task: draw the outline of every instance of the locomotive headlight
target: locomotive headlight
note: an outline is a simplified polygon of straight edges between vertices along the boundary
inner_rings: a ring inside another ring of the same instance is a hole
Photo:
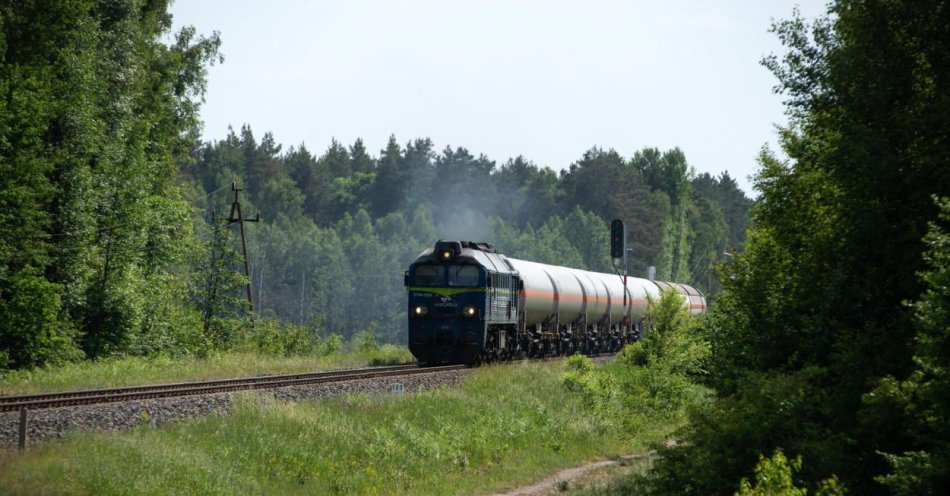
[[[449,261],[453,258],[454,254],[452,250],[442,250],[440,253],[440,258],[444,261]]]
[[[427,306],[423,305],[418,305],[413,308],[413,314],[417,317],[421,317],[425,316],[428,312]]]
[[[473,317],[477,314],[477,310],[475,306],[471,305],[464,307],[463,312],[462,312],[465,317],[469,317],[469,318]]]

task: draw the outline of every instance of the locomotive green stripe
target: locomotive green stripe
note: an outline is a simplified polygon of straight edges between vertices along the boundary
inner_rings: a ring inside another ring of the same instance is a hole
[[[487,288],[456,288],[434,287],[409,287],[408,291],[427,292],[445,296],[452,296],[457,294],[473,292],[485,292]]]
[[[457,288],[435,287],[408,287],[408,291],[424,292],[428,292],[444,296],[452,296],[457,294],[473,292],[479,292],[483,293],[487,291],[485,287],[479,288]],[[517,294],[516,291],[504,289],[496,289],[495,292],[500,293]]]

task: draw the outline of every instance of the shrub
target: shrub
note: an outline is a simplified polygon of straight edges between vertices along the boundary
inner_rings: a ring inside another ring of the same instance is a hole
[[[724,494],[734,489],[735,481],[748,475],[749,469],[763,452],[771,452],[781,447],[802,455],[812,462],[811,467],[805,467],[800,476],[803,480],[817,482],[828,474],[815,472],[817,468],[829,466],[838,452],[850,441],[824,425],[828,413],[829,398],[821,386],[825,371],[815,367],[794,373],[753,373],[746,378],[736,393],[690,411],[688,425],[676,436],[688,439],[688,443],[661,449],[652,474],[653,494],[686,495]]]
[[[641,340],[626,346],[619,355],[618,361],[631,366],[644,367],[660,367],[673,373],[696,376],[705,374],[705,367],[711,355],[711,347],[698,331],[697,320],[691,319],[688,312],[682,305],[682,297],[674,291],[665,291],[657,301],[651,301],[647,317],[650,327]]]
[[[341,349],[343,342],[342,338],[339,334],[331,333],[327,338],[322,349],[322,354],[325,356],[331,355],[337,353]]]
[[[583,401],[584,405],[601,419],[609,423],[615,423],[619,421],[619,414],[621,408],[612,392],[610,375],[603,373],[594,367],[593,361],[582,355],[573,355],[568,360],[566,366],[567,370],[562,377],[563,383],[569,390],[579,394]]]
[[[642,340],[624,347],[615,363],[597,369],[587,357],[577,356],[569,358],[562,380],[568,389],[581,395],[590,411],[608,424],[621,426],[627,435],[634,436],[659,423],[667,424],[679,422],[684,418],[687,406],[702,399],[701,389],[691,379],[702,373],[709,356],[709,344],[696,333],[688,313],[682,306],[682,297],[674,292],[664,292],[659,300],[651,303],[649,315],[651,327]]]
[[[78,349],[74,340],[75,330],[69,321],[60,320],[58,313],[61,303],[61,286],[47,281],[42,277],[25,270],[12,275],[7,281],[0,282],[0,348],[3,352],[0,356],[0,368],[22,368],[45,364],[55,364],[82,358],[82,352]]]
[[[376,351],[379,349],[379,344],[377,343],[376,336],[377,323],[373,320],[366,329],[355,334],[352,339],[355,350],[364,353],[368,353]]]
[[[808,496],[808,490],[795,486],[794,477],[802,468],[802,459],[801,455],[789,461],[779,448],[770,459],[760,455],[758,463],[755,468],[754,487],[750,481],[744,478],[740,481],[739,490],[734,496]],[[837,478],[833,477],[819,482],[818,488],[814,494],[818,496],[841,496],[845,494],[844,488],[838,483]]]
[[[240,351],[260,352],[267,355],[282,356],[304,355],[315,353],[326,355],[339,348],[339,344],[334,344],[332,351],[328,352],[329,343],[324,345],[319,335],[321,329],[282,322],[274,319],[253,319],[245,324],[239,331],[239,338],[234,348]]]

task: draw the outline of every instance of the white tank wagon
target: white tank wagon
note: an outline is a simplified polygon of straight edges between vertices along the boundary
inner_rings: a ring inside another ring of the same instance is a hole
[[[629,326],[641,323],[646,315],[649,301],[658,299],[662,290],[673,290],[684,297],[683,305],[694,317],[702,314],[706,308],[706,301],[702,293],[689,285],[631,277],[627,278],[625,304],[623,278],[619,275],[587,271],[508,258],[514,269],[518,271],[523,283],[522,293],[524,318],[523,324],[527,327],[563,327],[566,331],[608,330],[616,326]]]

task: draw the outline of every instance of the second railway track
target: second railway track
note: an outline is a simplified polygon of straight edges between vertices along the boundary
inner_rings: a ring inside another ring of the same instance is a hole
[[[0,396],[0,412],[15,411],[23,409],[34,410],[79,405],[205,394],[246,390],[277,388],[281,387],[346,381],[371,378],[394,377],[461,369],[465,365],[456,365],[429,367],[423,367],[413,364],[395,366],[290,374],[248,377],[244,378],[113,388],[36,394],[32,395]]]

